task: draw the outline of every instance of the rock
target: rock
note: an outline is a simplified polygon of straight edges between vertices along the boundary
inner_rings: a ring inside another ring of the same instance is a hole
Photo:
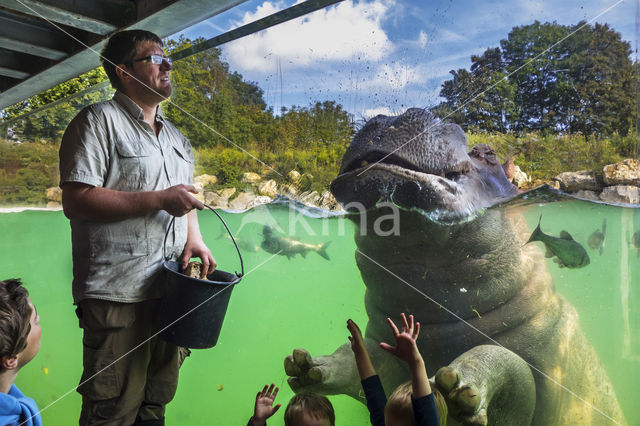
[[[615,186],[611,186],[605,187],[600,195],[601,200],[608,203],[617,203],[640,204],[640,190],[637,186],[625,185],[617,185]]]
[[[299,194],[299,190],[296,185],[292,184],[285,184],[280,187],[279,192],[281,194],[286,196],[290,198],[297,198],[298,194]]]
[[[343,209],[337,201],[331,192],[327,190],[322,192],[320,200],[318,206],[323,209],[333,211],[342,211]]]
[[[245,172],[241,178],[241,182],[255,184],[261,181],[262,177],[258,174],[253,172]]]
[[[252,192],[242,192],[229,203],[229,208],[235,210],[246,210],[261,204],[269,203],[273,200],[270,197],[264,196],[258,196]]]
[[[291,182],[296,183],[300,180],[301,176],[301,175],[298,171],[294,170],[291,170],[287,175],[287,179]]]
[[[560,190],[561,188],[559,181],[553,180],[549,182],[545,182],[545,181],[540,179],[536,179],[533,183],[533,187],[536,187],[542,185],[546,183],[551,187],[556,190]]]
[[[272,202],[274,198],[264,195],[258,195],[260,196],[256,196],[253,202],[247,204],[247,208],[252,208],[256,206],[264,204],[268,204]]]
[[[54,209],[58,210],[62,209],[62,205],[60,202],[54,201],[49,201],[46,206],[47,209]]]
[[[201,184],[204,186],[217,183],[218,180],[216,176],[212,175],[205,174],[194,177],[194,185],[197,184]]]
[[[577,172],[564,172],[554,178],[554,180],[558,182],[561,190],[570,193],[576,192],[580,190],[600,191],[601,187],[593,173],[589,171],[579,171]]]
[[[520,188],[527,186],[531,183],[531,178],[516,165],[514,165],[513,170],[513,175],[511,179],[512,183],[513,183]]]
[[[313,190],[315,191],[308,191],[301,194],[298,199],[304,204],[314,206],[318,206],[321,199],[320,195],[317,191]]]
[[[206,185],[217,183],[217,177],[212,175],[204,174],[194,177],[194,182],[193,184],[197,191],[202,194]],[[204,193],[201,198],[204,200]],[[196,197],[196,198],[200,199],[200,198]]]
[[[614,164],[608,165],[603,168],[604,180],[605,183],[610,186],[623,185],[629,185],[640,186],[640,160],[634,159],[627,159]]]
[[[62,201],[62,191],[60,187],[51,187],[46,190],[46,198],[47,200],[59,203],[63,202]]]
[[[263,182],[260,182],[258,186],[258,194],[263,196],[267,196],[273,198],[277,195],[278,189],[277,184],[275,180],[271,179]]]
[[[240,192],[233,200],[229,201],[229,208],[236,210],[247,210],[247,204],[255,199],[255,194],[251,192]]]
[[[601,201],[599,194],[597,192],[589,190],[579,190],[574,194],[575,196],[583,199],[597,201]]]
[[[224,188],[224,189],[217,191],[218,195],[223,198],[227,199],[234,195],[236,192],[236,188]]]
[[[206,204],[214,208],[228,209],[228,198],[223,197],[216,193],[208,191],[204,193],[205,203]]]

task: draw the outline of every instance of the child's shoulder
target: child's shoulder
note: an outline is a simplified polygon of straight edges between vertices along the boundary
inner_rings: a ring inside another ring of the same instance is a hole
[[[8,394],[0,393],[0,421],[3,424],[18,424],[18,421],[27,425],[42,426],[41,419],[37,405],[33,399],[25,396],[15,384],[10,389]]]

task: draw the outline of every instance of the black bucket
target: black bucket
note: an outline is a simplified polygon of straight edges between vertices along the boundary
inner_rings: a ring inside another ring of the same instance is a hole
[[[244,273],[242,257],[237,244],[227,225],[219,214],[210,206],[204,205],[215,213],[221,221],[231,237],[239,256],[241,267],[241,272],[231,273],[217,269],[204,280],[187,276],[181,273],[181,263],[169,260],[166,254],[166,241],[175,219],[172,219],[165,235],[163,246],[163,270],[165,290],[156,324],[161,331],[160,337],[164,340],[179,346],[195,349],[211,348],[217,343],[233,288],[241,279]]]

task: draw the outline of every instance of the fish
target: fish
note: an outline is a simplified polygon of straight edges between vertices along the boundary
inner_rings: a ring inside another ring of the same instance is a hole
[[[529,239],[525,244],[535,241],[543,242],[547,251],[546,257],[557,257],[553,260],[561,267],[574,268],[580,268],[588,265],[590,261],[588,254],[582,245],[574,240],[566,230],[562,230],[559,238],[554,236],[548,235],[541,231],[540,224],[542,215],[536,228],[532,233]]]
[[[640,257],[640,230],[634,233],[632,237],[632,243],[638,250],[638,257]]]
[[[596,229],[588,238],[587,242],[590,248],[596,250],[594,249],[599,249],[599,254],[602,256],[605,244],[606,224],[606,217],[602,223],[602,230]]]
[[[272,228],[268,225],[265,225],[263,229],[263,236],[264,238],[261,244],[262,249],[270,253],[282,255],[290,259],[299,253],[304,259],[309,251],[315,252],[325,259],[330,260],[330,258],[326,250],[328,245],[330,244],[330,241],[323,244],[310,244],[290,238],[275,235]]]

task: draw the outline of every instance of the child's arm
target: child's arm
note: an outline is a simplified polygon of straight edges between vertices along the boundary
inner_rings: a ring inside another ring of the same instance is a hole
[[[266,425],[266,420],[278,411],[281,405],[280,403],[273,407],[273,404],[279,389],[272,382],[271,386],[265,385],[261,392],[257,392],[254,408],[254,413],[247,426],[262,426]]]
[[[354,354],[358,370],[361,380],[363,380],[375,375],[376,373],[367,350],[360,330],[357,324],[349,318],[347,322],[347,327],[350,333],[349,340],[351,343],[351,347]]]
[[[403,324],[401,333],[391,319],[386,318],[393,332],[396,342],[395,348],[385,342],[379,343],[381,347],[407,363],[411,371],[413,399],[417,399],[426,396],[432,393],[429,381],[427,375],[424,361],[417,347],[416,342],[419,334],[420,326],[419,322],[414,323],[414,317],[410,314],[408,322],[404,313],[401,314]]]
[[[387,400],[381,383],[374,368],[367,350],[360,330],[356,323],[349,319],[347,322],[347,327],[351,334],[349,338],[352,350],[354,353],[357,366],[370,414],[371,426],[385,426],[384,410]]]

